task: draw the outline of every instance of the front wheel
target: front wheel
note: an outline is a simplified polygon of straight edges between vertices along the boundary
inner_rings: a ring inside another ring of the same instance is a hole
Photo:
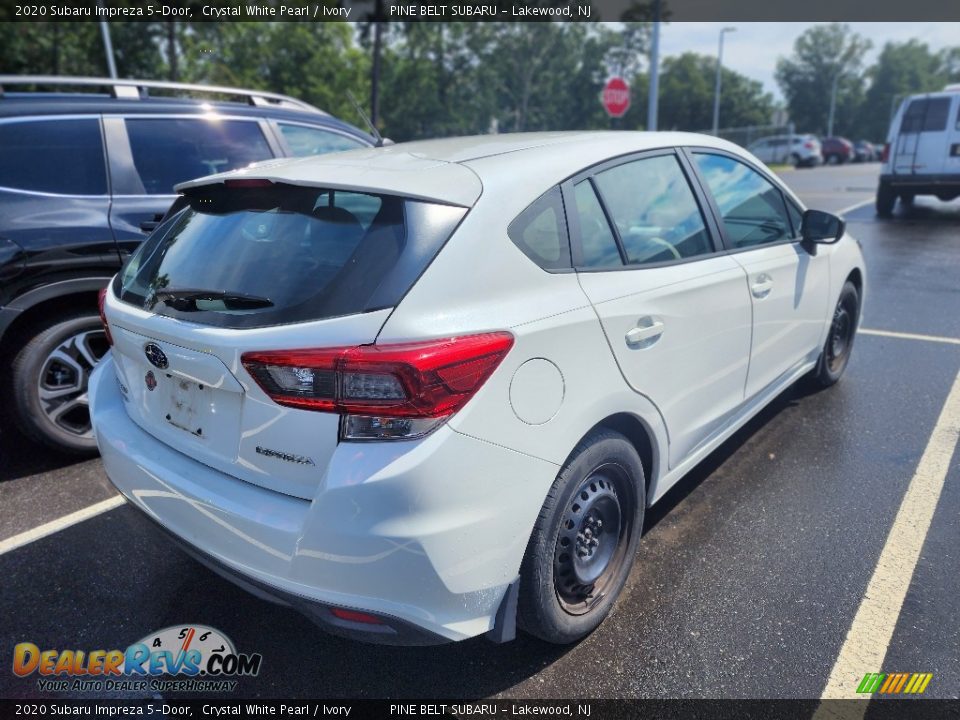
[[[827,338],[816,367],[811,374],[811,379],[816,387],[825,388],[837,383],[844,372],[849,360],[859,321],[860,298],[856,286],[848,280],[844,285],[834,312]]]
[[[552,486],[533,530],[521,568],[518,624],[527,632],[549,642],[563,644],[579,640],[595,629],[609,613],[628,577],[642,529],[645,503],[645,484],[642,464],[633,446],[622,434],[609,430],[600,430],[592,433],[580,443]]]

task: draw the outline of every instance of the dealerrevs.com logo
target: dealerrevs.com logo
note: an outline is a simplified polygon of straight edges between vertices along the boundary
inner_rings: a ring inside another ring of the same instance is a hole
[[[40,691],[71,691],[90,692],[137,691],[232,692],[237,686],[237,677],[258,675],[263,657],[259,653],[247,654],[237,652],[233,643],[225,634],[211,627],[200,625],[170,626],[148,636],[124,649],[102,650],[40,649],[35,643],[23,642],[15,646],[13,656],[13,673],[21,678],[38,674],[37,684]]]

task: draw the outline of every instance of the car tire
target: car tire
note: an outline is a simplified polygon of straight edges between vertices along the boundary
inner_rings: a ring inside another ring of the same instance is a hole
[[[899,197],[901,204],[905,207],[910,207],[914,204],[915,195],[912,193],[902,193]]]
[[[609,613],[627,580],[642,530],[646,496],[643,466],[634,446],[621,434],[605,428],[593,432],[580,442],[552,485],[533,529],[521,568],[518,605],[518,624],[526,632],[551,643],[568,644],[583,638],[595,629]]]
[[[802,166],[802,161],[800,157],[796,152],[791,155],[791,163],[794,168],[798,168]]]
[[[878,187],[875,203],[876,213],[879,217],[887,218],[891,217],[896,199],[896,194],[890,186],[885,183],[881,182]]]
[[[816,366],[810,376],[814,387],[820,389],[830,387],[839,381],[843,374],[849,361],[859,322],[860,295],[856,287],[851,281],[847,281],[842,288],[827,337]]]
[[[30,338],[13,357],[10,374],[12,405],[12,418],[18,430],[29,438],[57,451],[79,455],[93,455],[96,451],[96,444],[90,427],[87,382],[94,365],[105,353],[108,347],[99,316],[94,312],[83,311],[54,317],[31,329]]]

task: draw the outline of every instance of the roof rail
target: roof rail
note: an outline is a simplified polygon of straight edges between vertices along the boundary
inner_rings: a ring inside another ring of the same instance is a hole
[[[200,94],[216,94],[242,98],[249,104],[254,106],[287,107],[326,115],[327,113],[305,102],[285,95],[256,90],[241,89],[223,86],[202,85],[164,81],[84,77],[33,75],[0,75],[0,97],[3,97],[5,87],[13,86],[32,85],[90,87],[109,88],[112,96],[120,99],[137,100],[149,98],[149,89],[157,89],[183,91]]]

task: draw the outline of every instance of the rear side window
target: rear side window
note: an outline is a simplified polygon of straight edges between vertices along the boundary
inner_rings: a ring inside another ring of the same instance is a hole
[[[601,198],[614,224],[629,264],[643,264],[674,261],[712,252],[712,245],[696,199],[676,156],[671,154],[641,159],[623,164],[597,174],[594,179]]]
[[[622,260],[616,240],[591,182],[587,180],[576,185],[574,194],[579,227],[584,266],[597,268],[621,266]]]
[[[555,187],[543,195],[519,215],[509,226],[508,235],[517,247],[541,267],[545,269],[558,269],[570,267],[569,245],[561,192]]]
[[[134,254],[114,285],[120,299],[155,312],[203,324],[234,328],[267,326],[354,314],[396,305],[437,253],[467,210],[382,195],[271,184],[264,187],[235,189],[217,185],[196,188],[187,195],[188,206],[164,223]]]
[[[105,195],[107,191],[104,151],[99,120],[91,118],[0,123],[0,186],[24,190],[71,195]]]
[[[727,240],[735,248],[745,248],[790,239],[793,235],[782,193],[762,175],[741,162],[725,156],[695,152],[694,158],[719,208]]]
[[[272,158],[273,154],[257,122],[237,120],[128,118],[125,122],[135,165],[147,194],[174,194],[174,185],[191,179],[244,167],[254,162]]]
[[[366,147],[366,145],[357,140],[326,129],[301,125],[285,123],[278,123],[279,128],[293,156],[299,157],[323,154]]]

